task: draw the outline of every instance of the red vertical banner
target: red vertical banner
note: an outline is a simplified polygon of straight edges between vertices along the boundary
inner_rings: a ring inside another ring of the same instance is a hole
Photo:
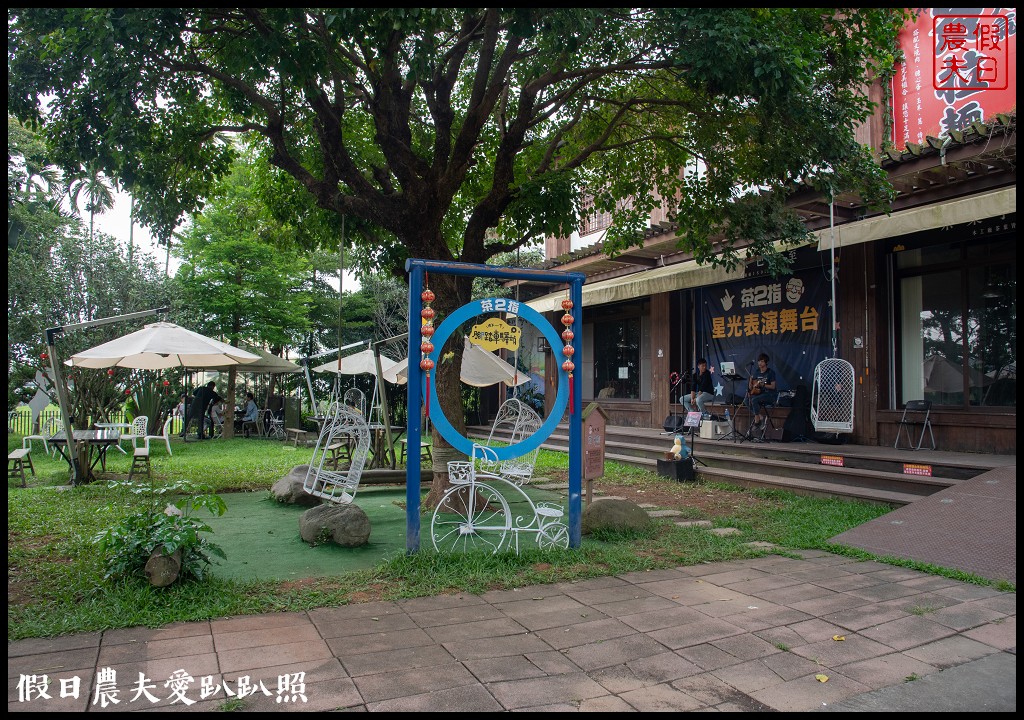
[[[907,143],[923,143],[926,136],[945,137],[952,130],[963,130],[973,122],[986,120],[997,113],[1012,111],[1016,106],[1016,8],[934,8],[922,10],[915,21],[908,23],[900,33],[900,46],[905,56],[905,62],[896,66],[892,90],[893,141],[898,149],[905,149]]]

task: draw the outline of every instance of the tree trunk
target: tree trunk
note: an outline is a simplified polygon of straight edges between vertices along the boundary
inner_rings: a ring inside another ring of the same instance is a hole
[[[181,550],[180,548],[170,555],[165,554],[160,550],[154,550],[145,566],[145,574],[151,585],[155,587],[165,587],[173,583],[179,576],[181,565]]]
[[[236,401],[236,393],[237,371],[236,366],[230,366],[228,370],[228,377],[225,404],[225,409],[222,417],[223,423],[222,438],[231,440],[234,436],[234,424]]]

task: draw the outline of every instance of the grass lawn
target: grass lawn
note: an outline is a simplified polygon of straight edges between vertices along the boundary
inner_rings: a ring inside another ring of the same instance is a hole
[[[39,442],[34,443],[33,456],[37,473],[26,490],[9,481],[8,498],[9,561],[8,640],[141,625],[156,626],[174,622],[271,611],[298,610],[370,600],[439,594],[457,590],[474,592],[760,555],[746,543],[760,539],[790,549],[818,548],[870,559],[870,554],[829,546],[828,538],[889,511],[888,507],[854,502],[803,497],[777,491],[753,491],[718,485],[669,483],[653,473],[609,462],[603,481],[637,491],[639,497],[658,497],[659,506],[687,510],[687,515],[742,530],[740,535],[721,537],[696,528],[681,528],[668,521],[659,521],[650,533],[585,538],[579,549],[552,551],[529,550],[517,555],[446,555],[429,550],[429,514],[422,515],[421,552],[407,556],[402,542],[383,545],[384,526],[373,526],[379,554],[302,546],[292,517],[285,518],[278,533],[267,542],[286,542],[309,555],[301,573],[253,578],[242,572],[228,572],[228,563],[246,563],[266,531],[239,538],[253,528],[246,513],[283,512],[266,501],[266,490],[293,467],[308,462],[312,450],[274,441],[238,439],[183,443],[175,437],[172,458],[161,444],[150,445],[155,478],[208,484],[228,499],[227,515],[210,522],[215,531],[210,539],[231,548],[224,569],[201,582],[180,582],[162,590],[153,588],[143,579],[115,582],[104,581],[103,561],[92,541],[97,534],[140,506],[136,495],[98,483],[69,489],[67,463],[46,456]],[[387,501],[368,488],[357,497],[357,504],[377,502],[399,518],[386,534],[404,538],[402,491]],[[565,479],[569,460],[564,453],[541,451],[536,475]],[[111,450],[107,468],[109,476],[127,475],[131,457]],[[354,569],[338,573],[337,566],[318,562],[346,554],[362,557]],[[978,583],[987,582],[961,573],[902,562],[909,566]],[[21,436],[9,434],[9,450],[21,447]],[[238,491],[256,491],[244,502],[232,499]]]

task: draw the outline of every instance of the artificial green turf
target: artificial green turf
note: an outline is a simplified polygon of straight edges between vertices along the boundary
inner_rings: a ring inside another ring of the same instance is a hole
[[[308,578],[337,576],[355,570],[372,568],[386,558],[406,553],[406,492],[404,487],[362,487],[354,501],[370,518],[371,532],[368,544],[357,548],[343,548],[330,542],[313,547],[299,537],[299,517],[309,508],[278,503],[265,491],[220,494],[229,508],[223,516],[198,515],[214,529],[209,539],[225,551],[226,559],[218,559],[210,573],[217,578],[236,580],[294,580]],[[559,494],[527,486],[528,495],[535,501],[559,501]],[[431,547],[429,513],[421,516],[421,545]],[[521,514],[527,507],[525,503],[514,503],[512,507]]]
[[[218,578],[241,580],[283,580],[340,575],[354,570],[371,568],[388,555],[405,552],[406,520],[404,508],[394,503],[405,503],[405,488],[388,488],[360,490],[356,503],[370,517],[371,531],[369,544],[358,548],[343,548],[332,543],[310,546],[301,539],[299,533],[299,517],[309,508],[278,503],[267,492],[229,493],[221,494],[229,509],[222,517],[205,518],[214,531],[209,540],[221,546],[228,557],[212,567],[212,574]]]

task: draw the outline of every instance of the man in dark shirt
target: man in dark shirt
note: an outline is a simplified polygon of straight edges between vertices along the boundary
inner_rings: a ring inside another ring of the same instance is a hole
[[[215,381],[209,381],[206,386],[195,389],[193,400],[188,407],[188,415],[182,437],[186,437],[190,426],[195,421],[198,425],[198,440],[205,440],[205,419],[209,414],[212,405],[222,399],[215,390]]]
[[[700,357],[697,361],[697,372],[694,377],[691,391],[689,395],[683,397],[683,405],[689,413],[698,410],[703,414],[707,416],[706,403],[713,401],[715,397],[711,373],[708,369],[707,360]]]

